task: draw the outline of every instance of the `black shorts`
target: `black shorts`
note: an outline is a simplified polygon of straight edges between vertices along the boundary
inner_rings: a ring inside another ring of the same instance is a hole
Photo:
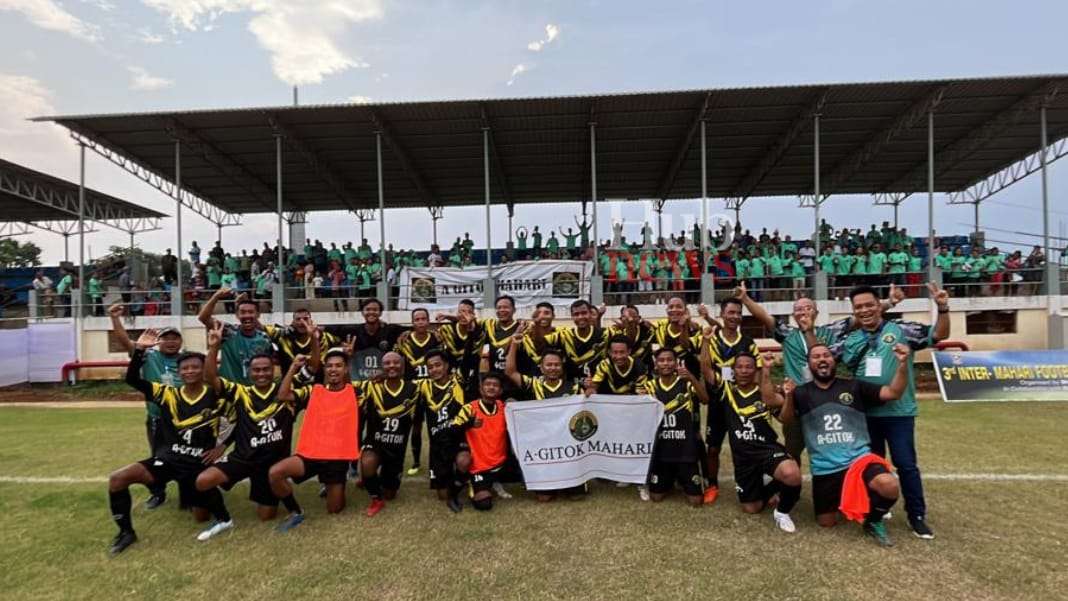
[[[304,475],[293,479],[298,484],[303,482],[313,477],[318,476],[319,482],[325,485],[341,484],[345,484],[349,464],[349,460],[324,460],[310,459],[297,455],[302,461],[304,465]]]
[[[227,476],[228,482],[221,487],[228,492],[239,482],[247,478],[250,482],[250,490],[249,499],[258,505],[276,507],[279,500],[273,493],[270,487],[268,475],[270,468],[277,460],[270,460],[258,462],[250,462],[228,456],[213,465]]]
[[[748,503],[763,500],[764,476],[773,477],[775,471],[781,462],[791,459],[784,447],[777,450],[770,450],[762,457],[744,457],[733,454],[736,489],[740,503]]]
[[[814,511],[817,515],[837,512],[841,502],[842,489],[848,468],[829,474],[812,476],[812,488]],[[889,472],[883,465],[874,463],[866,467],[862,475],[865,484],[869,484],[876,476]]]
[[[371,451],[375,453],[378,458],[379,463],[378,470],[379,478],[383,489],[394,491],[399,490],[401,481],[401,474],[404,468],[404,456],[403,452],[399,454],[385,448],[370,444],[363,447],[362,451]]]
[[[665,494],[671,491],[676,483],[680,485],[687,496],[698,496],[702,494],[702,479],[697,462],[675,463],[655,461],[650,465],[649,486],[650,492],[656,494]]]
[[[723,399],[717,398],[711,398],[708,405],[705,435],[705,444],[707,448],[721,448],[728,429],[724,413],[725,408]]]
[[[155,481],[155,486],[165,487],[168,482],[174,481],[178,483],[181,498],[183,506],[198,507],[206,507],[202,498],[202,494],[196,490],[195,483],[197,477],[207,466],[201,463],[189,463],[189,464],[169,462],[162,459],[150,458],[138,462],[149,471]]]
[[[435,490],[448,488],[453,479],[456,455],[462,450],[468,450],[467,442],[458,444],[449,443],[436,443],[431,440],[429,452],[429,473],[430,489]]]
[[[499,467],[477,473],[471,475],[471,485],[473,493],[484,491],[492,491],[493,485],[498,482],[503,468],[504,467],[500,466]]]

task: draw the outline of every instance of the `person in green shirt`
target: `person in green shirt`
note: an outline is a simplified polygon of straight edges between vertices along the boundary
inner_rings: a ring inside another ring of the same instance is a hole
[[[261,324],[259,320],[259,303],[242,294],[233,302],[236,307],[237,326],[231,323],[223,324],[223,337],[222,354],[219,375],[229,380],[248,385],[252,384],[248,370],[249,362],[253,356],[264,353],[272,354],[271,340],[275,335],[276,326]],[[234,293],[228,288],[219,288],[205,303],[198,315],[199,321],[210,329],[215,329],[218,322],[213,316],[217,302]]]
[[[232,289],[236,289],[237,278],[236,274],[228,268],[225,268],[223,273],[220,277],[220,285]]]
[[[886,273],[886,267],[888,258],[883,250],[883,246],[877,243],[873,246],[868,258],[867,270],[869,275],[881,275]]]
[[[58,298],[58,317],[68,317],[72,315],[71,311],[72,307],[71,291],[73,286],[73,276],[71,272],[65,269],[61,269],[62,276],[56,286],[56,294]]]
[[[990,296],[995,296],[1001,293],[1001,283],[1004,278],[1004,257],[995,246],[986,254],[984,268],[983,279],[991,284],[988,288],[985,295]]]
[[[905,344],[910,351],[907,361],[907,387],[899,399],[884,404],[867,407],[865,411],[872,452],[885,456],[888,448],[899,478],[909,524],[916,535],[924,539],[931,539],[935,536],[925,521],[926,509],[915,444],[915,420],[918,414],[913,364],[915,351],[923,349],[948,338],[950,333],[949,294],[931,282],[928,287],[932,299],[937,307],[937,321],[932,325],[900,320],[886,321],[883,317],[883,309],[877,292],[869,287],[855,289],[850,296],[857,328],[830,345],[831,352],[849,368],[857,379],[879,385],[888,385],[900,363],[893,349],[899,344]]]
[[[239,270],[240,266],[238,259],[234,257],[229,253],[224,256],[223,265],[224,269],[229,269],[231,272],[236,274]]]
[[[351,242],[346,242],[343,247],[343,253],[344,265],[347,266],[351,263],[352,259],[357,258],[357,251],[353,247]]]
[[[546,248],[553,255],[554,259],[556,254],[559,250],[559,239],[555,235],[556,231],[551,231],[550,236],[546,242]]]
[[[766,257],[767,267],[769,277],[768,288],[773,289],[780,290],[788,287],[784,277],[785,271],[782,259],[778,253],[773,253]],[[777,291],[775,295],[777,299],[780,295]]]
[[[561,235],[566,239],[565,247],[570,258],[575,258],[577,249],[577,241],[579,237],[579,234],[574,232],[572,228],[568,228],[565,234],[561,226],[560,231]]]
[[[104,295],[102,285],[97,273],[93,271],[88,282],[87,289],[90,302],[92,306],[92,311],[94,316],[103,316],[104,312],[103,305],[103,299]]]
[[[935,266],[943,272],[944,277],[949,277],[952,271],[953,257],[947,246],[941,246],[938,253],[934,258],[935,262]]]
[[[365,237],[357,250],[357,258],[362,260],[366,260],[371,258],[373,254],[372,250]]]
[[[967,258],[964,254],[962,248],[958,246],[954,249],[950,258],[950,276],[949,281],[958,285],[953,288],[953,294],[956,296],[964,296],[963,291],[960,285],[966,283],[967,279],[967,270],[966,266]]]
[[[753,291],[753,295],[756,300],[761,300],[766,286],[765,280],[767,263],[765,258],[761,255],[759,250],[754,248],[751,252],[750,256],[749,275],[749,282]]]
[[[854,285],[863,285],[869,283],[868,277],[869,271],[869,257],[866,250],[862,247],[858,247],[852,256],[853,258],[852,275],[854,276],[852,279]]]
[[[329,261],[333,261],[341,264],[343,257],[341,250],[337,248],[336,243],[331,243],[331,247],[328,252],[327,255]]]
[[[919,249],[914,246],[910,250],[908,257],[907,272],[913,274],[922,274],[923,272],[924,262],[922,257],[920,256]]]
[[[969,255],[964,262],[964,268],[966,272],[966,278],[968,286],[967,293],[968,296],[977,296],[981,295],[981,284],[983,272],[986,264],[986,260],[978,247],[973,246]]]
[[[817,263],[819,267],[819,270],[831,275],[836,273],[836,262],[837,258],[833,253],[830,246],[824,248],[823,252],[818,259]]]
[[[797,257],[798,247],[796,243],[792,241],[791,236],[786,235],[783,241],[780,246],[780,250],[781,254],[785,257],[787,253],[792,253],[795,258]]]
[[[671,276],[669,259],[665,253],[661,252],[655,261],[653,272],[656,290],[661,291],[665,291],[669,289],[669,281]]]
[[[734,260],[735,274],[735,280],[740,284],[744,282],[749,277],[750,267],[750,261],[747,255],[741,251],[736,251],[736,256]]]
[[[836,281],[837,285],[849,286],[855,280],[849,276],[853,276],[856,257],[848,252],[844,252],[836,256],[835,263],[838,277]]]
[[[905,284],[905,274],[908,267],[909,255],[903,251],[901,244],[897,243],[892,248],[892,252],[887,256],[888,268],[888,273],[891,274],[891,281],[900,286]]]

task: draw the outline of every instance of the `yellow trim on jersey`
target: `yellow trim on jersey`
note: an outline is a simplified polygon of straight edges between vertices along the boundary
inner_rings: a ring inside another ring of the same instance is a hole
[[[759,385],[753,384],[754,388],[750,392],[745,392],[735,386],[733,383],[725,382],[723,388],[723,395],[729,403],[736,414],[744,418],[750,419],[765,418],[769,417],[770,412],[765,406],[763,410],[760,410],[758,405],[754,404],[743,407],[738,406],[734,393],[736,392],[743,398],[748,399],[753,395],[759,393],[760,389]]]
[[[464,405],[464,393],[461,384],[454,373],[443,386],[428,378],[420,380],[417,386],[419,391],[422,396],[427,407],[431,410],[435,412],[439,411],[442,407],[454,402]],[[434,391],[444,391],[450,388],[453,389],[447,394],[443,394],[441,401],[435,401]]]

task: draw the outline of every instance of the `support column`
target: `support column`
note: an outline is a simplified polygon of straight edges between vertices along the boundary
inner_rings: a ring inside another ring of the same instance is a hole
[[[185,251],[183,246],[182,229],[181,176],[181,142],[175,139],[175,190],[176,204],[175,215],[176,219],[177,259],[176,280],[171,289],[171,297],[172,315],[177,318],[177,327],[181,328],[181,319],[183,311],[184,284],[182,267]],[[191,265],[191,270],[196,268]]]
[[[708,252],[709,248],[707,170],[707,155],[706,122],[703,118],[700,122],[701,164],[701,170],[702,216],[701,221],[702,227],[700,240],[701,248],[701,267],[700,274],[701,297],[702,303],[711,304],[715,303],[714,276],[708,270]]]
[[[391,306],[389,295],[389,284],[387,278],[388,273],[387,268],[384,211],[384,189],[382,155],[382,136],[380,130],[376,135],[376,161],[380,230],[380,271],[381,279],[378,285],[378,297],[383,304],[385,310],[389,310]]]
[[[483,154],[484,188],[486,236],[486,257],[487,275],[483,285],[484,307],[492,307],[496,297],[496,288],[493,273],[491,226],[491,208],[489,138],[489,129],[483,126]]]
[[[1054,302],[1054,297],[1060,295],[1060,285],[1059,262],[1053,260],[1050,243],[1050,216],[1048,190],[1048,177],[1047,173],[1048,155],[1047,111],[1044,103],[1040,108],[1040,144],[1042,205],[1043,217],[1043,251],[1046,263],[1046,274],[1045,272],[1047,304],[1051,319],[1058,312]]]
[[[814,246],[816,254],[816,259],[814,269],[819,270],[819,262],[818,260],[822,253],[822,246],[820,226],[821,184],[820,179],[820,116],[818,113],[813,116],[814,134],[814,197],[813,201],[814,213]]]
[[[934,119],[933,112],[929,111],[928,116],[928,206],[928,278],[933,281],[935,278],[934,250],[935,246],[934,241],[935,237],[934,220]]]
[[[85,144],[79,144],[79,151],[80,163],[78,224],[79,258],[77,297],[76,301],[72,290],[71,297],[72,301],[71,314],[76,320],[78,346],[76,355],[78,359],[82,358],[83,352],[81,345],[84,324],[82,311],[85,286],[85,202],[86,198],[85,181]]]
[[[507,204],[508,218],[508,238],[507,242],[509,248],[512,248],[514,243],[513,238],[513,227],[514,211],[515,207],[514,204]]]
[[[977,238],[980,231],[980,214],[979,216],[980,203],[975,201],[974,206],[974,232]]]
[[[287,274],[284,245],[283,179],[282,158],[282,138],[281,134],[275,134],[276,166],[276,195],[277,225],[277,246],[278,250],[276,272],[279,282],[280,294],[276,295],[276,306],[272,308],[273,312],[279,313],[283,322],[285,313],[286,279]]]
[[[899,222],[899,203],[895,202],[893,205],[893,218],[894,228],[897,229]]]
[[[591,185],[592,219],[591,227],[593,251],[593,274],[591,278],[591,302],[596,305],[603,304],[603,276],[600,272],[598,257],[599,238],[597,204],[596,133],[596,123],[592,122],[589,124],[590,134],[590,163]]]
[[[217,223],[217,241],[221,246],[222,238],[222,231],[223,227],[221,223]]]
[[[70,263],[69,252],[69,234],[65,233],[63,234],[64,246],[64,263]]]

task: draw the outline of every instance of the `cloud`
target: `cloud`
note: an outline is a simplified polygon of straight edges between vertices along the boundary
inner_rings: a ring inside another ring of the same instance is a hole
[[[154,45],[156,44],[160,44],[166,41],[164,36],[157,34],[146,28],[142,28],[137,31],[136,39],[142,43]]]
[[[100,37],[97,27],[76,17],[51,0],[0,0],[0,11],[10,11],[19,13],[36,26],[47,30],[65,33],[79,39],[91,42],[99,41]]]
[[[57,114],[52,92],[39,81],[29,76],[0,73],[0,155],[8,160],[50,172],[55,173],[58,165],[75,166],[75,146],[63,128],[50,123],[40,123],[27,121],[32,117]]]
[[[131,90],[142,91],[156,91],[168,88],[174,86],[174,81],[169,79],[151,75],[143,68],[130,65],[127,69],[133,77],[129,86]]]
[[[510,86],[513,85],[517,77],[522,74],[528,71],[530,68],[528,65],[521,63],[513,67],[510,78],[507,82],[506,85]]]
[[[382,0],[141,0],[147,5],[168,16],[175,28],[180,27],[190,31],[209,31],[218,17],[228,13],[253,13],[247,27],[271,57],[272,69],[278,78],[291,85],[318,84],[324,77],[350,69],[368,67],[364,61],[345,52],[338,44],[350,25],[383,18]]]
[[[551,23],[545,26],[546,35],[544,39],[531,42],[527,45],[527,49],[534,52],[539,52],[547,45],[554,41],[558,36],[560,31],[559,26]]]
[[[349,96],[348,100],[350,103],[359,104],[368,104],[372,103],[372,98],[365,96],[359,95]]]

